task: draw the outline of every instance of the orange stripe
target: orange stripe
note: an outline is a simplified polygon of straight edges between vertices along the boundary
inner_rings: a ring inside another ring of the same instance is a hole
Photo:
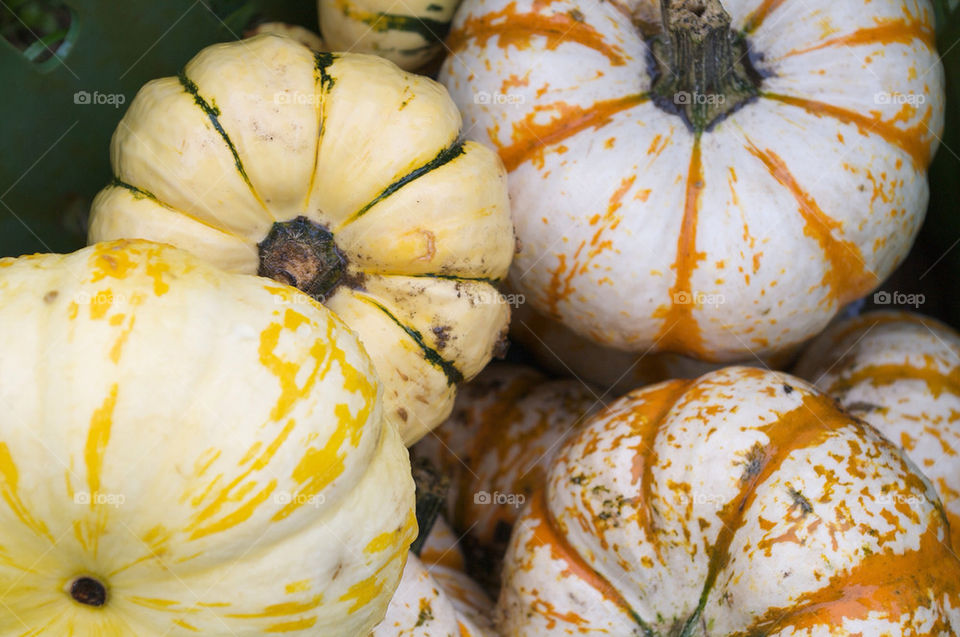
[[[501,10],[468,18],[460,28],[452,31],[447,40],[447,45],[453,53],[463,50],[472,39],[477,47],[484,47],[493,36],[497,38],[496,45],[506,50],[510,46],[520,49],[531,48],[533,38],[538,36],[546,38],[545,50],[554,50],[562,43],[576,43],[599,52],[607,58],[613,66],[623,66],[627,60],[624,52],[620,47],[606,43],[602,34],[584,20],[584,16],[576,10],[552,13],[516,13],[516,2],[512,2]]]
[[[804,234],[819,243],[828,263],[822,282],[828,288],[829,296],[840,305],[860,297],[881,282],[876,274],[867,270],[860,250],[854,243],[834,237],[833,230],[841,230],[841,224],[824,213],[813,198],[800,185],[789,170],[785,162],[771,150],[761,150],[748,141],[747,150],[761,161],[775,180],[789,191],[798,203],[799,211],[804,219]]]
[[[849,124],[854,124],[863,135],[875,134],[881,137],[891,144],[901,149],[909,155],[918,169],[926,169],[932,157],[930,140],[931,132],[928,127],[929,121],[932,116],[932,107],[928,107],[927,111],[922,120],[911,129],[901,129],[889,122],[882,120],[879,112],[875,111],[869,116],[818,101],[790,96],[765,93],[763,97],[801,108],[818,117],[827,116]],[[894,120],[902,118],[915,106],[905,104]]]
[[[917,21],[895,20],[877,20],[877,26],[859,29],[849,34],[828,39],[806,48],[791,51],[786,55],[794,55],[833,46],[857,46],[867,44],[880,44],[885,45],[893,43],[909,44],[915,40],[920,40],[932,51],[935,47],[935,38],[933,30],[927,25]]]
[[[677,246],[677,256],[672,267],[676,273],[675,285],[670,288],[669,306],[659,306],[654,314],[654,318],[662,318],[663,322],[657,337],[657,341],[662,349],[697,353],[702,354],[702,341],[699,325],[692,315],[694,307],[691,286],[692,275],[698,263],[707,257],[705,253],[696,251],[696,236],[701,195],[705,186],[701,159],[700,140],[698,136],[694,141],[687,178],[683,216]]]
[[[608,124],[616,113],[627,110],[647,101],[648,97],[642,93],[613,99],[599,101],[588,107],[573,106],[563,102],[535,106],[522,120],[513,124],[511,138],[512,144],[508,146],[498,146],[499,153],[508,171],[512,171],[523,162],[532,159],[538,161],[542,167],[545,148],[558,143],[588,128],[598,129]],[[555,111],[558,115],[545,124],[535,122],[543,112]],[[496,140],[496,129],[489,131],[491,140]]]

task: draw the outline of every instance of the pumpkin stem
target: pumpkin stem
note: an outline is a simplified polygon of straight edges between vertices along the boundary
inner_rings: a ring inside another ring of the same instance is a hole
[[[258,274],[298,288],[315,299],[322,302],[333,291],[344,276],[347,261],[336,245],[333,235],[323,227],[304,216],[300,216],[292,220],[274,223],[266,238],[258,244],[260,260]]]
[[[76,601],[82,604],[98,607],[103,606],[106,602],[107,594],[106,589],[102,583],[96,579],[87,576],[83,576],[76,579],[71,583],[70,592],[70,596]]]
[[[411,546],[410,550],[419,557],[422,547],[436,520],[440,515],[445,504],[446,494],[449,487],[449,479],[441,475],[433,465],[426,458],[416,458],[411,462],[416,491],[416,506],[415,513],[418,525],[418,534]]]
[[[664,110],[682,115],[694,132],[699,134],[759,94],[760,77],[748,59],[747,45],[742,36],[731,29],[731,19],[719,0],[661,0],[663,31],[651,41],[651,48],[658,73],[651,90],[653,101]]]

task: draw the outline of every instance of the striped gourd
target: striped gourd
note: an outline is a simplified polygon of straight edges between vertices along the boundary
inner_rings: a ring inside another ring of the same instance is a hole
[[[926,170],[938,143],[944,116],[943,70],[935,48],[931,0],[648,0],[592,2],[573,0],[465,0],[455,16],[440,77],[462,110],[470,137],[496,146],[507,168],[519,248],[510,280],[534,307],[596,343],[633,352],[671,351],[719,363],[761,357],[799,345],[822,330],[842,306],[878,285],[906,255],[922,219],[928,197]]]
[[[585,634],[768,637],[875,635],[956,635],[960,627],[960,562],[951,549],[948,526],[933,488],[903,453],[869,425],[843,412],[829,397],[789,374],[732,366],[692,380],[670,381],[631,392],[592,418],[558,451],[544,484],[514,528],[507,555],[497,613],[502,633],[514,637]]]
[[[386,413],[409,444],[441,422],[452,406],[457,383],[478,373],[503,342],[510,311],[491,283],[506,273],[514,248],[503,167],[495,153],[477,143],[460,140],[460,115],[443,88],[432,80],[404,72],[376,56],[314,52],[286,37],[264,35],[203,49],[178,76],[154,80],[140,89],[113,136],[111,154],[115,179],[93,202],[89,236],[91,242],[121,237],[147,238],[177,245],[231,271],[267,276],[296,286],[327,306],[358,333],[383,382]]]
[[[101,243],[69,255],[40,255],[0,260],[0,545],[0,634],[41,637],[88,636],[158,637],[264,635],[354,637],[367,634],[383,616],[416,532],[413,484],[407,452],[395,428],[384,422],[374,367],[353,333],[331,313],[292,288],[264,279],[227,273],[173,247],[142,241]]]
[[[441,52],[443,39],[447,36],[453,15],[460,0],[405,0],[399,3],[388,0],[317,0],[321,32],[327,44],[334,50],[379,55],[408,70],[415,70],[429,62]]]

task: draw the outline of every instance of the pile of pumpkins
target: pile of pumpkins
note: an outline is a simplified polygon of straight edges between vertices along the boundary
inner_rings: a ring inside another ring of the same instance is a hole
[[[926,172],[943,125],[944,95],[928,0],[820,0],[431,0],[395,6],[382,0],[319,0],[323,36],[278,24],[251,38],[204,48],[176,75],[142,87],[115,131],[110,150],[114,176],[91,204],[88,247],[68,255],[44,254],[0,259],[0,635],[143,635],[504,636],[573,635],[697,636],[960,635],[960,392],[960,335],[932,319],[902,311],[840,314],[844,306],[877,288],[907,255],[928,199]],[[488,362],[506,352],[509,334],[551,375],[526,365]],[[434,516],[411,472],[411,458],[435,471]]]

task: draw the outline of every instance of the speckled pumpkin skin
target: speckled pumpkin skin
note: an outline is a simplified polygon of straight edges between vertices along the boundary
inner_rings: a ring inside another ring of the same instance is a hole
[[[409,445],[441,422],[451,410],[458,381],[475,377],[502,343],[510,312],[491,282],[506,275],[514,248],[505,173],[497,154],[476,142],[460,140],[461,116],[442,86],[427,78],[411,74],[376,56],[315,52],[289,38],[269,34],[205,48],[187,64],[181,76],[152,80],[139,91],[112,137],[111,162],[116,179],[93,201],[89,234],[91,242],[121,238],[143,238],[174,244],[232,272],[256,274],[260,268],[258,247],[276,223],[303,217],[329,231],[348,265],[342,281],[320,300],[359,334],[383,384],[385,412]]]
[[[516,526],[505,561],[504,582],[497,610],[501,630],[512,637],[579,634],[808,637],[861,635],[886,636],[955,635],[960,628],[960,562],[950,549],[948,527],[933,488],[905,456],[870,426],[840,411],[832,400],[800,380],[786,374],[732,366],[692,381],[674,380],[630,393],[594,417],[557,455],[545,486]]]
[[[350,637],[367,633],[383,616],[416,530],[413,487],[407,454],[394,426],[384,423],[373,366],[352,332],[331,313],[291,288],[260,278],[229,274],[168,245],[123,241],[97,245],[69,255],[40,255],[0,260],[0,541],[1,634],[43,636],[326,635]],[[78,603],[69,595],[72,580],[83,575],[99,579],[106,587],[106,603],[98,607]]]
[[[438,518],[425,541],[419,558],[412,554],[408,558],[400,584],[392,599],[385,618],[373,633],[373,637],[493,637],[497,634],[492,625],[492,602],[479,586],[464,573],[464,557],[458,545],[458,538],[442,518]]]
[[[838,400],[846,410],[870,423],[905,452],[930,480],[938,493],[950,521],[953,547],[960,547],[960,335],[942,323],[921,315],[905,312],[870,312],[833,326],[813,342],[798,362],[795,372]]]
[[[929,199],[925,174],[942,129],[944,108],[943,71],[934,47],[933,13],[929,0],[722,0],[734,29],[746,37],[752,62],[763,76],[759,96],[699,135],[682,118],[652,103],[649,47],[639,28],[660,28],[659,3],[649,0],[580,3],[575,0],[464,0],[455,17],[440,78],[462,110],[470,137],[496,146],[506,165],[520,250],[513,263],[511,282],[536,308],[599,344],[636,352],[667,350],[721,363],[797,346],[823,329],[841,306],[877,286],[907,254]]]

